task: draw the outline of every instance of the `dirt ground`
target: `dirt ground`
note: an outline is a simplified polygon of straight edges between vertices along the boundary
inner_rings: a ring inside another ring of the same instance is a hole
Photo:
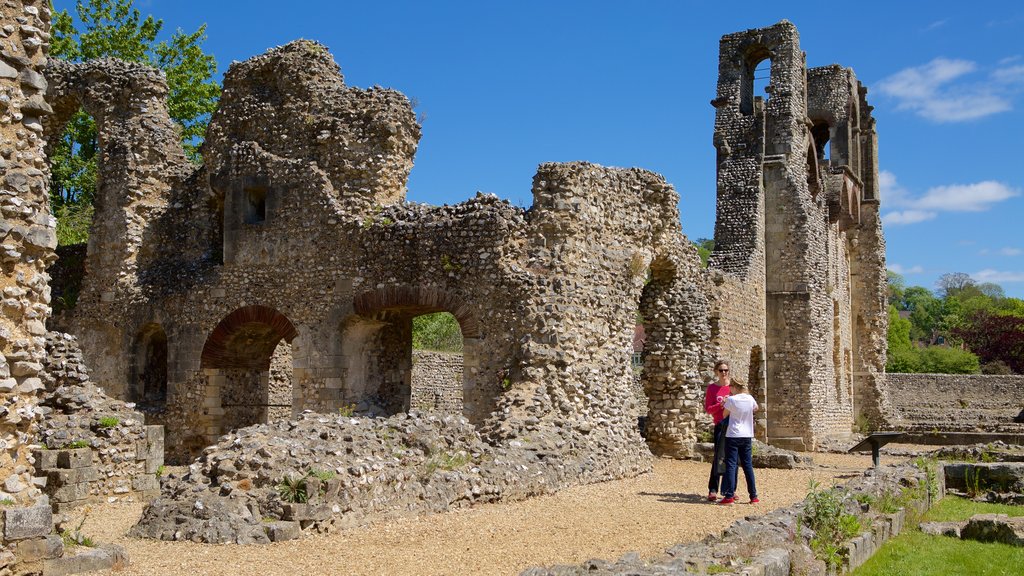
[[[695,540],[721,531],[736,519],[791,505],[805,496],[811,478],[825,485],[844,481],[871,466],[870,455],[814,454],[815,467],[803,470],[756,470],[760,504],[750,505],[741,479],[738,504],[727,508],[706,502],[707,463],[656,459],[653,472],[636,478],[572,488],[553,495],[515,503],[486,505],[450,513],[398,520],[329,535],[311,535],[299,540],[258,546],[215,545],[131,539],[124,535],[141,514],[142,503],[93,505],[81,532],[100,542],[114,542],[127,548],[131,564],[114,575],[191,574],[246,576],[342,574],[363,575],[434,575],[455,574],[510,575],[534,565],[577,564],[591,558],[614,559],[631,550],[650,557],[677,543]],[[883,463],[906,459],[883,456]]]

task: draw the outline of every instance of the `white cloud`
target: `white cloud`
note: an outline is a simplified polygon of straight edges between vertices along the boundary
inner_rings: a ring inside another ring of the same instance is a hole
[[[1008,84],[1019,83],[1024,82],[1024,65],[1013,65],[998,69],[991,73],[991,78],[998,82]]]
[[[1019,191],[1012,189],[1001,183],[993,181],[985,181],[973,184],[940,186],[931,188],[920,198],[912,201],[912,205],[917,209],[962,212],[975,212],[986,211],[994,204],[1019,195]]]
[[[1024,251],[1023,249],[1012,247],[1005,247],[1000,250],[1000,254],[1006,256],[1016,256],[1021,255]]]
[[[896,211],[885,214],[882,219],[883,223],[887,225],[895,225],[912,224],[933,219],[938,215],[934,212],[911,210],[905,211]]]
[[[978,254],[981,255],[987,255],[991,252],[990,251],[988,248],[984,248],[980,250],[979,250]]]
[[[897,99],[897,109],[912,111],[922,117],[935,122],[960,122],[980,118],[1013,109],[1011,97],[1016,93],[1015,85],[1024,85],[1024,66],[1015,64],[1013,59],[1004,59],[985,81],[965,82],[963,78],[977,71],[978,65],[971,60],[936,58],[927,64],[904,69],[881,80],[877,85],[879,92]]]
[[[895,263],[889,264],[887,262],[887,269],[902,275],[907,275],[920,274],[924,272],[924,268],[920,265],[916,265],[906,268],[899,264]]]
[[[989,210],[995,204],[1020,195],[1020,191],[997,181],[986,181],[970,184],[949,185],[933,187],[920,196],[915,196],[899,184],[894,174],[885,170],[879,172],[880,197],[883,206],[900,209],[883,214],[883,223],[890,225],[912,224],[935,218],[939,212],[979,212]]]
[[[1024,272],[1004,271],[1000,271],[992,269],[985,269],[971,274],[971,277],[978,282],[1009,283],[1020,282],[1024,282]]]
[[[941,27],[948,23],[949,19],[947,18],[941,20],[935,21],[931,23],[922,30],[926,32],[933,30]]]

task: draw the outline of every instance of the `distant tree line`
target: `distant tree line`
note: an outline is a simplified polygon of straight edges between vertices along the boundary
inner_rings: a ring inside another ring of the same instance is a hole
[[[1024,300],[1006,296],[1001,286],[993,283],[977,283],[965,273],[948,273],[939,278],[935,292],[920,286],[907,286],[902,276],[889,270],[888,275],[889,305],[888,358],[887,372],[1024,374]]]

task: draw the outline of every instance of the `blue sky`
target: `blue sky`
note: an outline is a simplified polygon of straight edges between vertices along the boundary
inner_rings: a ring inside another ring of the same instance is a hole
[[[223,74],[229,64],[298,38],[317,39],[330,49],[350,85],[393,87],[411,97],[426,121],[410,182],[409,199],[437,204],[460,202],[480,189],[528,207],[532,175],[540,162],[585,160],[611,166],[636,166],[659,172],[679,190],[683,230],[692,239],[714,235],[715,171],[712,139],[719,36],[788,19],[797,25],[809,67],[837,63],[853,68],[867,88],[877,121],[888,263],[912,284],[933,288],[936,278],[946,272],[967,272],[977,280],[1001,283],[1008,295],[1024,298],[1024,193],[1022,132],[1024,119],[1024,4],[1017,2],[858,2],[850,5],[788,2],[548,2],[307,1],[141,0],[137,7],[164,20],[166,32],[208,24],[207,52],[215,54]],[[57,9],[74,8],[70,0],[53,0]]]

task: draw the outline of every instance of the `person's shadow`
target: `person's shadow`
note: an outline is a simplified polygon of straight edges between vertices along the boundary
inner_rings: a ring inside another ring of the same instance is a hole
[[[663,493],[639,492],[639,496],[647,496],[656,497],[660,502],[695,504],[712,503],[707,500],[706,497],[699,494],[685,493]]]

